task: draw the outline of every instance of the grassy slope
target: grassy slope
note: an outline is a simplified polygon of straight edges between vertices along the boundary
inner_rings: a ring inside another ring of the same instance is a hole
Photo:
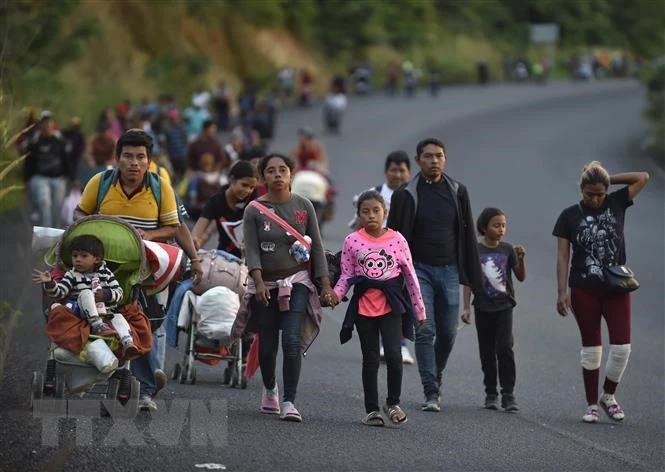
[[[96,18],[99,32],[87,45],[82,57],[66,66],[58,75],[65,88],[63,95],[68,98],[57,106],[64,115],[82,114],[85,121],[92,121],[101,108],[116,105],[122,97],[138,101],[143,97],[154,97],[161,92],[171,92],[184,104],[194,89],[200,85],[210,88],[223,78],[237,91],[240,87],[242,71],[250,71],[259,76],[272,75],[275,69],[286,64],[312,70],[319,76],[324,75],[324,67],[306,47],[297,43],[288,33],[281,31],[258,30],[239,19],[234,19],[232,28],[225,29],[207,26],[186,14],[182,5],[177,2],[168,4],[167,8],[151,2],[128,1],[123,3],[117,2],[83,2],[73,15],[73,22],[86,21],[86,18]],[[181,70],[164,72],[163,81],[149,80],[144,73],[149,63],[164,57],[177,59],[186,56],[201,56],[209,58],[209,67],[206,73],[198,77]]]

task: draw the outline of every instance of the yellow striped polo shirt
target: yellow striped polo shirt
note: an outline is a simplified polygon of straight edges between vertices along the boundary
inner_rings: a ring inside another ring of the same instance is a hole
[[[143,185],[140,190],[129,198],[124,192],[118,178],[110,188],[99,208],[99,214],[115,216],[121,218],[139,229],[149,230],[165,226],[179,226],[179,221],[174,192],[170,185],[160,179],[161,191],[161,214],[149,185]],[[100,181],[102,173],[94,175],[85,188],[78,206],[84,213],[91,214],[95,212]]]

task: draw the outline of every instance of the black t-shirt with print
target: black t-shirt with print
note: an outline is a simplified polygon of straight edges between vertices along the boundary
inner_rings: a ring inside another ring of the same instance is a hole
[[[488,312],[502,311],[516,306],[512,276],[512,269],[517,266],[518,262],[513,246],[505,242],[500,242],[498,246],[493,248],[487,247],[482,243],[478,243],[478,247],[483,275],[483,293],[475,295],[473,303],[477,310]]]
[[[624,228],[625,210],[634,203],[629,198],[627,186],[608,195],[602,207],[596,211],[587,207],[581,202],[563,210],[556,223],[552,234],[557,237],[565,238],[572,243],[572,255],[568,286],[578,288],[596,288],[604,286],[604,280],[603,269],[611,266],[625,264],[626,260],[624,234]]]
[[[217,249],[225,251],[241,258],[241,253],[240,246],[243,240],[242,229],[244,209],[249,202],[257,197],[257,191],[255,190],[246,201],[234,208],[231,208],[226,200],[225,193],[229,186],[228,184],[222,187],[221,191],[209,199],[206,203],[201,216],[206,219],[215,221],[219,235],[218,245]]]

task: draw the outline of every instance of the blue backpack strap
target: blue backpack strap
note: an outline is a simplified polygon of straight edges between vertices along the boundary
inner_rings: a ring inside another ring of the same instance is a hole
[[[100,206],[108,192],[111,186],[114,182],[117,175],[116,169],[108,169],[103,172],[101,176],[98,189],[96,205],[94,213],[95,214],[99,213]]]
[[[100,180],[97,197],[97,201],[95,211],[94,213],[98,213],[101,205],[110,188],[113,184],[117,176],[117,169],[108,169],[102,173]],[[161,214],[161,180],[159,176],[151,172],[148,172],[146,178],[157,204],[159,214]]]
[[[148,172],[146,177],[148,185],[149,185],[157,204],[158,213],[161,217],[161,179],[158,173]]]

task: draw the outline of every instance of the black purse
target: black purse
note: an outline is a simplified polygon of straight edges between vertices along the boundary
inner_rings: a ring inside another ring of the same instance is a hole
[[[635,274],[631,269],[624,265],[617,265],[606,268],[603,270],[606,287],[611,291],[628,293],[637,290],[640,286],[639,281],[635,278]]]

